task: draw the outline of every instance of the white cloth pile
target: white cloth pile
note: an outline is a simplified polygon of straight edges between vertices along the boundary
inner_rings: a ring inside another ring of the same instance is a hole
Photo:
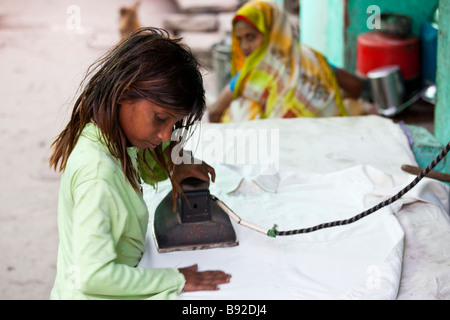
[[[237,247],[157,254],[153,238],[152,215],[157,205],[170,190],[170,184],[166,181],[160,184],[157,193],[150,188],[145,188],[145,198],[151,214],[147,249],[139,266],[144,267],[182,267],[197,263],[202,270],[219,269],[232,274],[231,282],[216,292],[182,293],[182,299],[405,299],[450,298],[450,251],[449,186],[425,177],[417,186],[396,202],[352,224],[324,229],[310,233],[272,238],[232,222],[240,243]],[[400,171],[401,164],[415,164],[406,139],[399,128],[389,120],[377,117],[273,120],[229,125],[213,125],[214,130],[226,130],[240,128],[254,128],[279,129],[279,163],[264,161],[256,164],[214,163],[218,179],[210,187],[210,192],[221,200],[244,220],[269,229],[276,223],[281,231],[309,227],[326,222],[350,218],[392,196],[412,181],[414,177]],[[202,129],[203,134],[211,128],[206,125]],[[225,150],[229,151],[233,144],[227,143]],[[335,134],[321,134],[331,129]],[[215,159],[202,158],[210,163]]]

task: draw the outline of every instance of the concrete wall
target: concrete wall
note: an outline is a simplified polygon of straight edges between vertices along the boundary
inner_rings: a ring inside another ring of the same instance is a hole
[[[300,28],[300,41],[325,54],[331,63],[339,67],[344,67],[344,24],[345,20],[343,19],[345,6],[335,4],[343,4],[342,0],[321,0],[317,1],[305,0],[301,0],[300,5],[300,19],[301,23]]]
[[[365,32],[372,31],[367,25],[367,21],[371,18],[372,12],[367,12],[369,7],[374,5],[379,7],[381,13],[399,13],[409,15],[412,19],[412,34],[419,36],[422,23],[429,20],[440,0],[399,0],[395,1],[389,0],[301,0],[300,27],[301,41],[323,53],[336,65],[351,71],[355,71],[356,65],[356,42],[358,35]]]
[[[450,1],[446,0],[441,0],[439,7],[440,18],[439,23],[437,68],[437,103],[435,107],[435,135],[438,141],[443,145],[445,145],[450,142],[450,75],[449,77],[450,68]],[[443,172],[450,173],[450,155],[447,155],[446,160],[446,166]]]
[[[366,23],[374,12],[367,12],[370,5],[375,5],[379,7],[381,13],[399,13],[409,15],[412,19],[412,34],[419,36],[422,23],[429,20],[437,5],[439,5],[440,14],[438,42],[437,73],[436,77],[437,89],[437,103],[435,107],[435,136],[442,145],[446,145],[450,140],[450,0],[394,0],[301,0],[300,25],[300,34],[302,42],[325,54],[331,62],[338,66],[354,72],[356,68],[356,58],[357,38],[359,34],[370,31]],[[450,173],[450,156],[447,156],[445,172]]]
[[[372,30],[367,27],[367,20],[371,18],[372,13],[367,13],[368,6],[377,5],[380,9],[381,13],[395,13],[404,14],[412,18],[412,34],[419,36],[421,25],[430,19],[440,0],[399,0],[395,1],[389,0],[348,0],[346,1],[334,1],[335,6],[339,3],[346,2],[347,24],[347,28],[345,31],[345,40],[344,65],[347,70],[355,71],[356,65],[356,48],[358,35]],[[444,0],[443,2],[448,2],[448,0]]]

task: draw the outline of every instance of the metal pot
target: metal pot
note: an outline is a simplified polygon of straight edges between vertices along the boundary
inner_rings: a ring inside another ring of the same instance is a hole
[[[371,91],[372,99],[378,110],[379,114],[390,117],[395,115],[400,111],[399,108],[403,102],[405,94],[405,89],[399,65],[390,65],[382,67],[370,71],[367,76],[369,80]]]
[[[411,32],[411,18],[408,16],[400,14],[392,14],[384,13],[386,14],[381,14],[380,19],[381,25],[379,31],[386,34],[396,35],[402,37],[407,37]]]

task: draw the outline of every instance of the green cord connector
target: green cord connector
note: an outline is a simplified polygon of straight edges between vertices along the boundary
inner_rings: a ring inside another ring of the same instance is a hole
[[[278,227],[278,225],[274,224],[274,226],[270,229],[267,231],[267,235],[270,237],[271,237],[275,238],[276,236],[276,231]]]

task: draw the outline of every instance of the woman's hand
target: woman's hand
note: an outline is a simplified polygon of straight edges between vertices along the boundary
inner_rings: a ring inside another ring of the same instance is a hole
[[[183,268],[178,269],[184,276],[186,280],[183,292],[199,291],[208,290],[219,290],[219,284],[229,283],[231,276],[222,271],[214,270],[216,271],[198,271],[198,265],[196,264],[191,266]]]
[[[223,114],[230,105],[233,99],[233,93],[230,88],[227,84],[222,90],[217,99],[217,101],[208,108],[208,114],[209,122],[214,123],[219,123]]]

